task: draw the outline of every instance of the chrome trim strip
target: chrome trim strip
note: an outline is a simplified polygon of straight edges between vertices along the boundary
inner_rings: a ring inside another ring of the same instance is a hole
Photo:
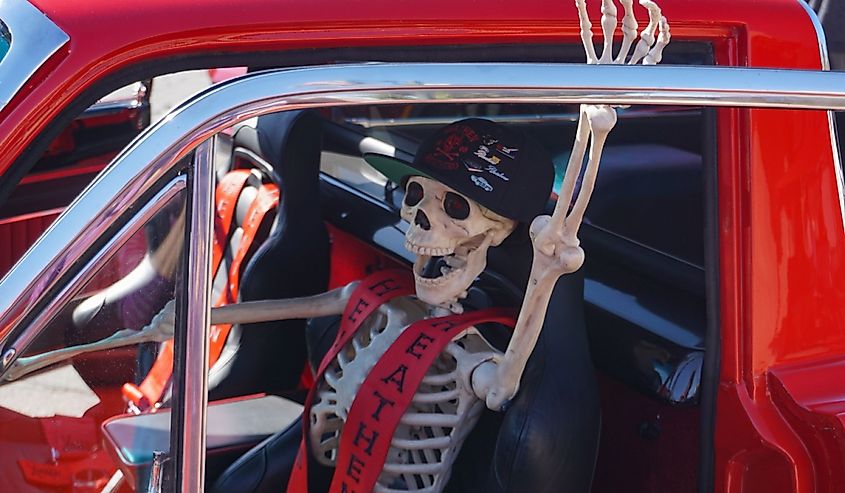
[[[342,105],[434,103],[448,99],[454,102],[567,103],[601,102],[607,104],[686,104],[710,106],[779,107],[798,109],[845,109],[845,73],[721,67],[643,66],[606,66],[571,64],[356,64],[274,70],[243,76],[207,89],[174,109],[170,114],[142,133],[87,187],[0,282],[0,337],[5,337],[40,299],[55,288],[55,283],[69,272],[74,263],[115,219],[178,161],[215,133],[245,120],[276,111]]]
[[[845,173],[842,166],[840,154],[840,145],[836,128],[835,119],[833,111],[828,111],[827,114],[830,137],[832,148],[834,169],[837,180],[837,187],[839,195],[840,212],[842,217],[843,231],[845,231]],[[809,17],[812,23],[816,33],[818,42],[821,65],[823,71],[830,71],[830,65],[829,56],[825,33],[822,24],[815,11],[803,0],[796,0],[802,6]]]
[[[15,345],[7,350],[15,351],[14,357],[7,360],[3,359],[0,369],[0,378],[15,360],[19,356],[23,354],[26,348],[42,330],[70,301],[80,288],[88,283],[105,263],[137,232],[165,205],[174,197],[186,188],[186,180],[184,175],[176,178],[162,189],[127,222],[80,271],[76,276],[69,281],[50,303],[15,341]]]
[[[346,124],[356,125],[366,129],[425,125],[438,126],[448,125],[455,120],[447,116],[432,116],[430,117],[411,117],[399,119],[383,117],[379,118],[353,117],[343,119]],[[485,118],[496,122],[508,124],[521,124],[557,122],[576,122],[579,116],[577,110],[569,113],[525,114],[503,114],[492,116],[485,116]],[[693,108],[670,108],[661,110],[657,108],[633,108],[617,110],[619,120],[634,120],[643,118],[662,117],[687,117],[691,114],[700,114],[700,110]]]
[[[0,19],[7,27],[11,35],[11,44],[7,53],[0,62],[0,111],[4,108],[37,70],[55,53],[70,40],[69,36],[64,32],[40,11],[26,0],[0,0]]]
[[[818,43],[819,47],[820,59],[823,71],[829,71],[830,69],[829,55],[823,26],[815,11],[811,8],[805,0],[796,0],[808,15],[816,33]]]
[[[841,161],[840,154],[840,145],[837,134],[833,111],[828,111],[827,116],[830,133],[832,149],[834,170],[837,180],[837,185],[839,196],[839,202],[843,228],[843,232],[845,232],[845,175]]]
[[[189,493],[200,493],[204,491],[206,435],[206,416],[208,381],[209,341],[208,332],[210,324],[211,296],[211,258],[214,198],[213,175],[213,163],[215,140],[214,136],[199,145],[195,154],[191,198],[191,213],[187,256],[188,260],[187,284],[184,288],[187,295],[187,313],[185,358],[184,389],[182,425],[181,486],[178,491]]]

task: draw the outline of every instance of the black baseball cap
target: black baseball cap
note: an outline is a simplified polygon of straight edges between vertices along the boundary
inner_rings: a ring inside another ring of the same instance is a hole
[[[364,155],[365,160],[392,181],[404,186],[410,176],[423,176],[437,180],[487,208],[505,217],[529,223],[538,215],[543,213],[550,196],[554,177],[554,167],[552,161],[540,144],[521,132],[485,119],[472,118],[455,122],[441,128],[422,143],[412,163],[408,163],[397,158],[380,154],[368,153]]]

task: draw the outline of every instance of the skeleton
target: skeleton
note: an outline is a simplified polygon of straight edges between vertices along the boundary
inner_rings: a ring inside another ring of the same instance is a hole
[[[554,213],[536,217],[528,228],[533,247],[533,260],[527,289],[511,341],[503,354],[490,345],[475,328],[469,328],[450,342],[428,371],[393,436],[388,456],[374,492],[408,491],[440,492],[448,480],[452,463],[483,408],[501,412],[517,393],[524,367],[538,339],[552,291],[559,277],[579,270],[585,258],[577,234],[593,189],[603,146],[617,119],[615,108],[607,105],[581,105],[575,140]],[[471,283],[485,268],[488,248],[497,246],[514,230],[516,223],[489,210],[439,182],[425,177],[410,178],[406,196],[400,215],[411,224],[406,235],[406,247],[418,257],[413,267],[417,299],[397,298],[381,306],[336,357],[316,386],[314,406],[310,409],[312,455],[324,465],[334,465],[340,436],[348,413],[361,383],[383,354],[410,323],[423,318],[463,312],[461,303]],[[633,0],[620,0],[624,9],[621,50],[614,58],[611,45],[618,21],[614,0],[602,0],[601,28],[605,39],[600,57],[592,44],[592,26],[587,15],[585,0],[576,0],[587,64],[658,64],[670,39],[669,27],[658,6],[650,0],[639,0],[648,11],[649,21],[632,51],[638,28],[633,12]],[[354,289],[355,283],[321,295],[298,299],[249,302],[212,309],[212,323],[244,323],[341,314]],[[131,334],[119,332],[104,341],[18,360],[6,377],[7,381],[79,353],[149,340],[162,341],[172,336],[173,302],[149,326]],[[458,194],[469,206],[467,217],[454,217],[443,207],[446,194]],[[588,142],[590,147],[579,193],[575,198],[576,183],[583,166]]]

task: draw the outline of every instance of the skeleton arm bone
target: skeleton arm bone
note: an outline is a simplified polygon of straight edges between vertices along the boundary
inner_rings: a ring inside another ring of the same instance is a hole
[[[172,299],[151,321],[148,325],[139,330],[123,329],[104,339],[90,343],[54,350],[28,357],[18,358],[4,376],[3,380],[12,381],[51,365],[85,353],[116,348],[124,346],[149,342],[162,342],[173,337],[175,303]]]
[[[245,302],[212,308],[211,319],[212,324],[254,323],[279,320],[313,318],[341,314],[350,296],[359,283],[353,282],[345,286],[323,293],[309,297],[278,300],[265,300]]]
[[[579,244],[577,233],[594,187],[601,155],[606,138],[616,122],[616,111],[608,106],[582,105],[577,136],[558,202],[552,216],[538,216],[532,223],[530,230],[534,251],[532,267],[526,292],[513,335],[504,355],[496,361],[482,363],[476,370],[477,375],[473,375],[473,389],[478,389],[477,396],[484,399],[490,409],[499,410],[516,394],[525,365],[535,346],[544,322],[547,308],[557,280],[562,275],[575,272],[583,265],[584,253]],[[589,156],[580,190],[570,212],[568,208],[574,192],[574,184],[582,168],[581,161],[585,144],[585,127],[592,136]],[[496,365],[495,373],[490,365]]]
[[[616,109],[606,105],[581,105],[575,140],[558,201],[552,216],[538,216],[531,224],[530,233],[534,250],[531,274],[513,336],[504,355],[496,360],[480,363],[475,369],[472,376],[473,391],[493,410],[500,410],[517,392],[526,363],[535,346],[545,319],[545,315],[555,284],[560,276],[577,271],[583,265],[584,257],[577,234],[594,187],[601,155],[607,136],[617,122]],[[626,61],[635,36],[637,25],[633,12],[631,0],[621,0],[625,14],[622,22],[623,40],[621,52],[614,58],[612,54],[612,39],[617,25],[617,10],[612,0],[602,0],[602,16],[601,23],[604,39],[602,55],[597,57],[592,41],[592,27],[587,14],[585,0],[576,0],[580,22],[582,39],[588,64],[625,63],[657,64],[662,57],[663,50],[670,40],[669,26],[659,7],[651,0],[639,0],[649,13],[649,23],[641,32],[639,40],[630,59]],[[580,190],[573,205],[572,200],[576,182],[581,170],[588,138],[590,142],[590,151]]]
[[[263,300],[229,305],[211,309],[211,324],[254,323],[277,320],[308,318],[341,314],[348,300],[358,283],[354,282],[346,286],[314,296],[281,300]],[[82,354],[148,342],[163,342],[174,337],[175,302],[171,300],[153,319],[150,324],[139,330],[123,329],[104,339],[90,343],[59,349],[36,355],[17,359],[2,379],[8,381],[15,380],[35,371]]]
[[[142,330],[123,329],[106,338],[95,342],[59,349],[28,357],[18,358],[2,379],[11,382],[31,373],[56,363],[90,352],[110,349],[158,340]]]

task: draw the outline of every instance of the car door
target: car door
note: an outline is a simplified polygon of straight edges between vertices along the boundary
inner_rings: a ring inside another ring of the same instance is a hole
[[[149,358],[160,351],[159,343],[174,337],[173,323],[166,327],[167,336],[142,337],[133,344],[107,344],[94,352],[80,349],[145,333],[168,312],[179,313],[172,359],[182,366],[186,310],[198,303],[189,299],[189,272],[184,246],[198,226],[185,223],[189,208],[195,205],[190,184],[200,181],[190,156],[164,173],[148,172],[142,187],[117,177],[124,186],[124,201],[112,200],[103,211],[81,205],[73,209],[90,218],[75,234],[77,241],[60,249],[54,262],[30,264],[30,268],[42,271],[38,288],[18,297],[4,315],[11,315],[15,327],[8,335],[5,353],[9,362],[2,386],[2,480],[3,488],[16,491],[42,491],[53,487],[73,491],[99,491],[108,485],[130,485],[139,492],[149,485],[151,475],[175,449],[184,420],[175,418],[172,433],[170,413],[162,414],[158,420],[141,430],[109,422],[127,411],[123,396],[127,385],[140,383],[149,368]],[[100,427],[114,429],[112,448],[103,445]],[[123,475],[113,464],[121,460],[130,465]],[[63,216],[69,223],[80,217],[71,210]],[[178,396],[186,383],[173,380]],[[43,241],[40,247],[51,249],[50,239]],[[110,181],[108,173],[98,182],[106,185]],[[50,231],[63,233],[59,223]],[[28,270],[25,261],[18,268]]]

